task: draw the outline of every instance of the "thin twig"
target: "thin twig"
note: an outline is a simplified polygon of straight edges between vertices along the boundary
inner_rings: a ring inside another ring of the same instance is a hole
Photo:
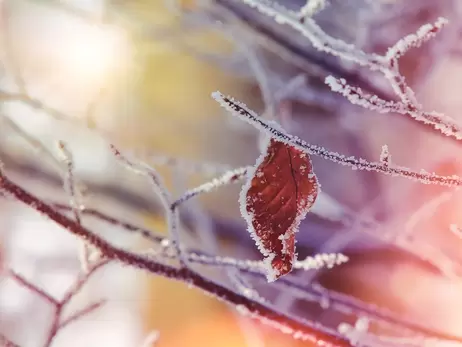
[[[129,169],[138,174],[141,174],[148,177],[150,180],[151,185],[158,196],[165,210],[167,221],[168,229],[174,242],[174,245],[179,257],[180,266],[185,267],[186,265],[186,259],[183,255],[183,251],[182,246],[179,227],[180,226],[179,219],[179,213],[175,206],[171,205],[173,200],[164,183],[160,175],[150,166],[142,162],[135,162],[123,154],[112,143],[109,147],[117,159]]]
[[[165,238],[159,234],[157,234],[152,231],[118,219],[114,217],[108,215],[98,210],[90,208],[85,207],[81,212],[81,214],[90,216],[110,224],[116,227],[119,227],[129,232],[136,234],[140,234],[144,238],[155,244],[161,243]],[[59,203],[54,203],[50,205],[57,209],[63,211],[72,211],[71,207],[67,205]]]
[[[8,272],[8,275],[17,282],[41,298],[48,302],[54,306],[58,305],[59,303],[57,300],[40,288],[30,282],[21,275],[10,269]]]
[[[187,201],[203,193],[207,193],[220,187],[229,184],[237,182],[245,178],[248,171],[248,167],[244,167],[242,168],[235,169],[227,172],[221,176],[190,190],[189,190],[176,200],[172,202],[170,208],[175,209]]]
[[[69,303],[81,290],[95,272],[109,262],[108,258],[94,264],[79,276],[72,286],[68,289],[61,300],[55,304],[55,311],[51,325],[45,342],[44,347],[50,347],[54,339],[60,331],[63,325],[61,321],[62,314],[64,309]],[[80,317],[87,313],[91,312],[101,305],[101,304],[96,307],[85,308],[88,309],[92,308],[88,312],[84,310],[80,312]],[[76,222],[74,222],[78,225],[82,225]],[[78,318],[77,316],[73,319],[75,320]],[[66,325],[70,323],[69,321]]]
[[[63,157],[63,161],[67,169],[64,178],[64,188],[70,199],[70,204],[75,220],[78,224],[82,224],[81,210],[84,205],[80,201],[81,192],[78,189],[76,179],[74,172],[74,160],[71,152],[63,141],[58,141],[58,147]],[[79,245],[79,252],[78,252],[81,265],[84,272],[88,272],[92,252],[89,246],[84,242],[80,242]]]
[[[61,322],[58,327],[58,330],[61,330],[65,328],[69,325],[75,322],[85,316],[95,311],[101,307],[107,302],[103,299],[96,302],[92,303],[81,309],[76,312],[67,318],[61,321]]]

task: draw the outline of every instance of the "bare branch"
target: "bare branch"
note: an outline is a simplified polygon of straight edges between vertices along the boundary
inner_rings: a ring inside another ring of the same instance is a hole
[[[90,208],[85,207],[81,212],[83,215],[87,215],[110,224],[116,227],[118,227],[135,234],[140,234],[144,238],[155,244],[160,244],[164,237],[153,232],[152,231],[118,219],[114,217],[108,215],[98,210]],[[54,203],[50,205],[57,209],[63,211],[72,211],[71,207],[67,205],[58,203]]]
[[[58,327],[58,330],[61,330],[65,328],[69,325],[75,322],[83,317],[88,315],[92,313],[101,307],[106,303],[106,300],[99,300],[99,301],[92,303],[88,305],[82,309],[79,310],[61,322]]]
[[[20,284],[41,298],[48,302],[54,306],[58,306],[58,301],[43,290],[30,282],[22,276],[14,271],[10,269],[7,274],[18,283]]]
[[[80,318],[100,307],[104,303],[101,301],[93,304],[79,311],[67,319],[63,322],[61,322],[63,310],[76,295],[80,292],[83,287],[97,270],[109,263],[109,259],[105,259],[93,264],[80,275],[75,282],[66,292],[61,300],[55,304],[55,310],[52,323],[48,333],[44,347],[50,347],[54,339],[61,330],[63,328]]]

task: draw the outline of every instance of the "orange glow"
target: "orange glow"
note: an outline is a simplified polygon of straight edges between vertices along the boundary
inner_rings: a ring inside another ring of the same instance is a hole
[[[241,324],[232,313],[228,311],[218,311],[213,314],[204,317],[199,311],[197,314],[198,319],[183,326],[179,325],[175,333],[165,334],[161,333],[160,338],[155,347],[182,347],[186,346],[191,347],[247,347],[250,345],[257,347],[263,346],[268,347],[311,347],[309,343],[293,339],[291,336],[283,334],[269,327],[263,326],[257,322],[244,319]],[[247,336],[242,327],[244,326],[247,331]]]

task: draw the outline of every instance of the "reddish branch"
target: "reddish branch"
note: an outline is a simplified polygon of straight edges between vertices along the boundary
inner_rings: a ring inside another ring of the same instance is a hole
[[[332,305],[356,311],[367,312],[390,324],[398,324],[411,330],[416,333],[441,339],[462,342],[462,338],[441,333],[398,317],[395,317],[387,311],[382,312],[379,308],[365,305],[355,302],[353,298],[340,296],[336,293],[328,293],[321,292],[317,289],[309,288],[300,285],[288,278],[280,278],[275,284],[301,291],[310,293],[310,295],[322,295],[324,298],[327,294]],[[161,265],[159,270],[157,266],[155,271],[151,271],[154,265],[147,265],[146,270],[166,276],[164,270],[169,269],[168,276],[184,282],[192,276],[193,280],[189,282],[199,287],[205,282],[205,286],[200,287],[203,291],[211,290],[211,293],[226,301],[231,302],[251,301],[251,299],[245,299],[236,293],[223,292],[221,287],[202,279],[198,274],[188,269],[181,270]],[[124,230],[138,234],[152,242],[158,245],[162,244],[165,238],[160,235],[156,235],[151,231],[113,217],[97,210],[88,208],[81,211],[83,215],[87,215],[121,228]],[[190,262],[204,265],[224,267],[232,266],[235,267],[244,274],[260,279],[264,280],[264,275],[258,269],[241,267],[238,262],[230,263],[214,261],[212,256],[205,256],[210,261],[202,262],[203,258],[200,251],[192,251],[192,253],[188,252]],[[4,176],[0,174],[0,193],[9,189],[7,195],[12,195],[11,190],[23,194],[22,190]],[[100,306],[101,302],[96,302],[79,311],[61,323],[60,329],[77,319],[88,310],[93,310]],[[55,210],[68,212],[72,212],[72,207],[66,205],[55,203],[51,203],[46,206],[52,206]],[[33,196],[28,193],[24,192],[28,200],[20,199],[26,203],[34,202],[39,199]],[[275,317],[286,317],[273,312],[270,316]],[[264,312],[271,312],[270,308],[264,307]],[[71,225],[70,228],[80,228],[80,226]],[[60,215],[58,211],[51,216]],[[227,299],[231,295],[233,299]],[[149,264],[154,263],[148,260]],[[252,305],[245,305],[247,308]],[[161,254],[164,255],[168,257],[168,254]]]
[[[99,249],[102,255],[109,259],[117,260],[123,264],[140,269],[191,285],[213,295],[218,299],[233,305],[257,319],[267,323],[279,325],[285,332],[296,334],[303,339],[319,345],[336,347],[351,346],[347,339],[336,336],[335,331],[330,331],[320,324],[313,322],[298,320],[273,310],[265,305],[254,301],[219,284],[207,280],[191,269],[186,267],[178,268],[157,262],[146,257],[116,247],[73,220],[63,215],[34,195],[25,190],[10,180],[0,170],[0,189],[19,201],[27,205],[64,228],[69,232]]]
[[[44,347],[50,347],[53,341],[60,331],[72,323],[85,316],[93,312],[104,304],[104,300],[93,303],[79,310],[67,318],[63,320],[63,310],[77,294],[81,291],[83,287],[94,273],[109,262],[109,260],[101,260],[90,267],[88,271],[80,275],[71,287],[66,292],[61,300],[58,300],[37,286],[33,284],[21,275],[12,270],[8,272],[9,277],[33,293],[53,306],[54,310],[54,313],[51,325],[48,331]],[[0,347],[17,347],[17,345],[13,343],[5,337],[0,334]],[[0,178],[0,186],[1,188],[4,181]]]
[[[67,326],[71,323],[86,315],[100,307],[105,302],[100,301],[95,304],[92,304],[79,311],[70,317],[62,321],[62,314],[64,309],[69,303],[81,290],[95,272],[108,263],[108,260],[103,260],[96,263],[89,268],[88,271],[79,276],[75,283],[67,290],[62,300],[56,303],[55,307],[55,313],[53,319],[44,347],[49,347],[60,330]]]

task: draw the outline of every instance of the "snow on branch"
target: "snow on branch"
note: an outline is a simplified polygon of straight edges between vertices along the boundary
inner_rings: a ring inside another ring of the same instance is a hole
[[[395,112],[404,114],[407,112],[405,106],[401,103],[384,100],[375,95],[366,94],[359,88],[348,85],[346,80],[342,78],[336,78],[332,76],[328,76],[325,80],[326,84],[330,87],[333,92],[337,92],[345,97],[353,104],[361,106],[365,108],[383,113]]]
[[[415,120],[431,126],[442,134],[462,141],[462,130],[459,124],[449,117],[437,112],[424,112],[416,99],[413,91],[407,84],[399,69],[399,58],[412,48],[418,47],[435,36],[448,22],[445,18],[439,18],[433,23],[424,25],[415,33],[406,36],[390,47],[384,56],[373,53],[367,54],[353,45],[329,35],[317,24],[313,18],[300,16],[300,12],[289,11],[276,2],[256,0],[240,0],[245,4],[274,19],[277,23],[288,25],[307,39],[315,49],[367,67],[373,71],[379,71],[387,79],[400,102],[396,103],[391,100],[385,101],[373,96],[364,95],[358,88],[348,86],[345,80],[337,80],[330,76],[326,77],[326,82],[334,91],[339,92],[346,97],[353,103],[369,109],[378,110],[383,113],[388,112],[395,112],[410,116]]]
[[[178,210],[181,204],[199,195],[244,179],[251,169],[247,167],[230,170],[216,167],[212,169],[199,165],[191,165],[169,158],[157,158],[159,162],[179,168],[189,166],[192,171],[227,171],[219,177],[186,192],[176,200],[170,194],[156,170],[147,164],[128,157],[111,144],[111,149],[116,158],[130,170],[148,177],[152,186],[163,204],[170,233],[168,238],[105,214],[95,209],[87,208],[79,202],[79,194],[74,172],[72,154],[61,141],[59,147],[64,157],[65,171],[65,186],[70,198],[69,205],[48,202],[34,195],[8,178],[0,168],[0,193],[11,197],[35,210],[98,251],[100,258],[97,262],[88,262],[87,267],[61,300],[57,300],[11,269],[9,276],[55,307],[56,314],[47,337],[46,346],[50,345],[60,330],[101,306],[103,301],[92,303],[66,318],[62,318],[62,310],[82,288],[96,270],[109,262],[113,261],[194,286],[237,308],[239,312],[274,326],[286,333],[321,346],[350,346],[352,342],[350,337],[313,321],[307,321],[279,311],[267,301],[260,299],[258,292],[248,285],[243,277],[236,277],[236,285],[242,288],[238,292],[201,275],[191,264],[235,269],[239,275],[254,275],[258,279],[264,278],[267,268],[264,261],[253,261],[209,255],[183,248],[180,238],[180,227]],[[424,25],[414,34],[408,35],[389,48],[385,55],[369,54],[344,41],[331,37],[320,28],[312,17],[326,6],[326,0],[310,0],[298,11],[290,11],[277,4],[258,0],[241,0],[242,2],[275,19],[278,23],[288,25],[303,35],[320,51],[351,61],[383,74],[398,97],[398,101],[386,100],[365,93],[359,88],[349,85],[346,80],[329,77],[325,80],[333,91],[341,94],[354,104],[383,113],[393,112],[411,116],[416,121],[431,125],[442,133],[458,140],[462,140],[462,132],[458,124],[448,117],[435,112],[425,112],[415,98],[414,93],[399,72],[399,58],[412,48],[418,47],[433,37],[448,23],[440,18],[433,24]],[[327,160],[347,166],[354,170],[366,170],[415,180],[422,183],[452,186],[462,186],[462,179],[457,176],[443,176],[423,171],[417,172],[391,163],[391,156],[387,146],[383,146],[379,162],[371,162],[361,158],[349,157],[303,141],[287,132],[275,122],[265,120],[239,102],[218,92],[212,95],[225,109],[254,126],[277,143],[275,147],[284,147],[289,154],[286,159],[297,157],[310,164],[308,154],[317,155]],[[150,241],[153,247],[147,254],[141,254],[117,247],[84,225],[82,221],[83,216],[95,218],[131,233],[138,234]],[[314,255],[297,261],[288,233],[276,237],[282,246],[278,251],[283,255],[290,255],[289,268],[303,271],[331,267],[342,264],[349,259],[340,253]],[[426,334],[443,339],[462,342],[460,337],[444,334],[394,318],[374,309],[368,309],[364,303],[352,304],[353,300],[336,297],[326,290],[328,299],[350,313],[367,312],[374,317],[382,314],[381,318]],[[69,119],[66,115],[29,96],[24,88],[17,93],[0,91],[0,102],[20,102],[58,119]],[[303,164],[296,167],[290,166],[292,176],[297,170],[304,174],[303,179],[311,180],[313,191],[295,207],[303,212],[296,215],[296,223],[287,228],[294,232],[298,223],[314,202],[318,187],[314,172]],[[280,285],[305,293],[312,293],[313,288],[299,285],[291,276],[281,278],[274,284],[275,288]],[[158,336],[156,331],[146,339],[145,344],[154,343]],[[0,343],[10,346],[16,345],[0,334]],[[180,266],[172,266],[167,260],[179,260]],[[284,94],[304,81],[298,79]],[[254,172],[256,178],[262,178],[264,174],[261,170]],[[40,149],[40,143],[31,139],[30,143]],[[367,331],[359,323],[354,329]],[[268,162],[274,159],[269,150]],[[356,341],[363,343],[361,335]],[[460,232],[458,227],[450,226],[454,229]]]
[[[72,234],[84,240],[98,249],[107,261],[114,260],[124,264],[172,279],[184,282],[193,285],[214,296],[239,308],[239,312],[247,314],[257,319],[280,329],[285,333],[326,346],[350,346],[349,342],[314,322],[300,321],[296,318],[282,313],[269,306],[255,301],[243,294],[237,293],[219,284],[203,278],[200,274],[188,267],[176,268],[166,264],[148,255],[144,256],[115,247],[88,229],[62,214],[58,210],[22,188],[13,182],[0,170],[0,190],[35,210],[59,225]],[[348,310],[368,312],[368,308],[361,303],[354,303],[352,298],[343,298],[332,292],[329,300],[333,303]],[[399,324],[424,334],[442,339],[462,342],[458,337],[438,332],[403,320]],[[235,264],[236,260],[216,258],[195,253],[187,252],[191,260],[206,265],[220,266],[229,263]],[[303,269],[307,267],[305,263],[318,263],[328,256],[328,263],[341,263],[347,259],[341,255],[328,255],[302,260],[296,263],[294,267]],[[112,224],[137,232],[139,228],[93,210],[82,210],[82,214],[88,211],[90,215],[107,221]],[[374,308],[371,312],[372,315],[377,315],[386,321],[395,322],[395,318]],[[287,278],[281,278],[275,283],[282,285],[286,285],[294,289],[298,288],[298,284]],[[254,271],[258,263],[248,266],[244,263],[240,270],[250,271],[261,276],[261,271]],[[157,240],[163,246],[169,246],[168,239],[163,239],[159,236]],[[71,207],[60,206],[61,210],[72,211]],[[88,306],[88,310],[98,306],[97,303]],[[301,291],[312,290],[308,288],[299,288]],[[150,231],[144,231],[145,236]],[[172,257],[172,253],[165,253]],[[74,286],[78,290],[80,285]],[[90,276],[91,271],[85,275]]]
[[[264,273],[265,267],[265,263],[261,261],[240,260],[228,257],[211,256],[191,252],[188,256],[192,262],[200,264],[218,266],[231,267],[242,270],[258,273]],[[323,268],[329,268],[346,263],[348,261],[348,257],[342,254],[336,253],[325,253],[307,257],[303,260],[299,260],[294,263],[294,268],[304,270],[315,270]]]
[[[59,213],[50,206],[12,181],[0,170],[0,189],[4,191],[9,195],[40,213],[64,228],[69,232],[97,248],[107,260],[114,260],[126,265],[147,271],[152,274],[158,274],[171,279],[184,282],[201,289],[220,300],[233,305],[252,317],[265,323],[280,328],[283,332],[305,341],[309,341],[317,345],[336,347],[350,346],[349,342],[332,331],[313,322],[300,320],[274,310],[266,305],[251,300],[245,296],[234,291],[218,283],[210,281],[188,267],[177,268],[166,264],[161,263],[142,255],[116,247],[93,232],[69,218]]]
[[[402,95],[403,102],[388,101],[383,100],[374,95],[365,94],[361,89],[348,85],[345,79],[339,79],[329,76],[325,80],[326,84],[330,87],[333,92],[339,93],[345,97],[353,104],[358,105],[364,108],[376,111],[380,113],[398,113],[404,115],[408,115],[415,120],[428,125],[432,125],[437,130],[441,131],[444,135],[452,137],[458,140],[462,140],[462,131],[460,127],[455,121],[441,113],[433,112],[429,112],[421,110],[421,106],[414,102],[410,102],[411,98],[411,92],[408,88],[404,90],[408,91]]]
[[[171,203],[171,208],[175,209],[176,207],[197,196],[204,193],[207,193],[220,187],[228,184],[237,182],[241,180],[246,176],[248,170],[247,166],[242,168],[240,168],[228,171],[221,176],[213,179],[209,182],[203,184],[186,192],[179,198]]]
[[[308,154],[315,155],[339,164],[350,167],[354,170],[361,170],[372,171],[393,176],[407,178],[425,184],[434,184],[453,187],[462,186],[462,178],[456,175],[448,176],[437,175],[436,173],[429,173],[424,170],[417,171],[413,171],[405,167],[379,162],[371,162],[361,158],[357,158],[353,156],[348,157],[339,153],[330,151],[320,146],[310,144],[286,132],[279,126],[275,123],[264,120],[242,103],[224,95],[219,92],[215,92],[211,95],[218,103],[232,114],[247,122],[259,130],[264,132],[280,141],[288,144]]]
[[[80,202],[80,197],[82,194],[78,189],[74,171],[74,160],[71,152],[63,141],[58,141],[58,147],[61,153],[63,162],[67,168],[66,174],[64,176],[64,188],[70,199],[70,204],[75,220],[78,224],[82,223],[81,211],[84,205]],[[79,243],[79,255],[80,261],[83,271],[87,272],[90,266],[91,259],[95,252],[84,242]]]
[[[313,46],[318,50],[341,58],[349,60],[364,66],[368,66],[375,70],[380,70],[383,66],[383,57],[375,54],[369,55],[358,49],[353,45],[327,35],[317,24],[313,18],[305,17],[301,20],[300,11],[291,11],[287,9],[275,2],[255,0],[241,0],[241,2],[274,19],[279,24],[283,24],[288,25],[308,39]]]
[[[435,23],[429,23],[424,25],[419,28],[415,34],[410,34],[399,40],[396,44],[389,48],[386,54],[386,58],[390,61],[398,59],[411,49],[419,47],[427,41],[435,37],[449,22],[444,18],[438,18]]]
[[[149,178],[149,181],[155,192],[159,198],[165,210],[168,228],[179,256],[180,264],[184,267],[186,260],[183,255],[182,243],[180,239],[179,218],[178,210],[172,206],[173,200],[167,188],[163,182],[162,178],[155,169],[143,162],[139,162],[121,153],[121,151],[111,144],[110,148],[114,155],[119,161],[122,164],[131,171]]]

